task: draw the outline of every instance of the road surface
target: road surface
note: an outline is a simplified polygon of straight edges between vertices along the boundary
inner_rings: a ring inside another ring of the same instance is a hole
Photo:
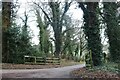
[[[69,73],[74,70],[85,66],[84,64],[82,64],[78,65],[71,66],[56,68],[42,69],[22,69],[16,70],[18,69],[12,70],[2,70],[2,78],[70,78]]]

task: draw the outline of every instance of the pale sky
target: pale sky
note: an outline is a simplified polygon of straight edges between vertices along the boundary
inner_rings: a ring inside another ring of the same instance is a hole
[[[33,12],[29,12],[30,8],[31,9],[30,5],[29,7],[27,2],[29,2],[27,1],[31,2],[31,0],[17,0],[19,1],[21,5],[19,6],[21,6],[18,12],[18,17],[22,17],[25,10],[25,8],[28,12],[29,17],[30,16],[29,20],[29,24],[28,24],[33,32],[34,34],[34,36],[32,40],[33,43],[38,44],[39,42],[38,38],[39,30],[36,26],[37,24],[35,21],[36,17],[35,19],[35,16]],[[71,16],[73,19],[82,20],[83,16],[83,13],[81,9],[80,8],[76,8],[76,4],[74,5],[75,4],[71,5],[71,6],[68,12],[66,13],[68,14],[72,14],[72,16]],[[19,23],[21,23],[21,20],[18,20]],[[104,35],[104,33],[101,34]],[[36,0],[32,0],[34,1]],[[119,1],[120,1],[120,0],[117,0]],[[43,1],[44,0],[42,0],[42,1]],[[47,0],[45,0],[45,1],[46,1]],[[103,42],[103,39],[102,40]],[[106,42],[105,43],[106,45]]]
[[[35,13],[29,12],[28,15],[33,17],[29,18],[29,24],[28,24],[33,32],[34,34],[34,36],[32,40],[33,43],[38,44],[39,42],[38,38],[39,30],[36,26],[37,25],[35,21],[35,19],[36,19],[34,15],[31,15]],[[82,18],[83,14],[83,13],[81,9],[79,8],[75,9],[76,7],[76,5],[71,5],[71,6],[68,12],[66,13],[71,14],[72,14],[72,18],[75,19],[81,20],[83,17]],[[27,5],[27,0],[26,1],[26,2],[24,1],[23,3],[23,0],[19,0],[21,4],[21,6],[18,12],[18,16],[21,17],[22,17],[25,10],[25,8],[28,12],[29,11],[30,7]],[[19,24],[21,21],[22,20],[19,20]],[[78,15],[79,15],[79,16],[78,17]],[[33,20],[34,20],[34,21],[33,22]]]

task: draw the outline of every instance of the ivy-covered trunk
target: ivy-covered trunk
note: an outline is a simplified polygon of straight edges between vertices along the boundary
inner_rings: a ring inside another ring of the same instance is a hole
[[[37,9],[36,11],[37,15],[36,13],[37,19],[37,21],[39,29],[39,41],[40,49],[39,49],[42,56],[45,55],[46,58],[47,54],[48,56],[49,50],[50,45],[49,38],[47,30],[47,26],[48,28],[47,22],[45,16],[44,19],[45,20],[43,23],[41,16],[40,17],[40,13]]]
[[[43,56],[44,52],[44,26],[42,22],[41,20],[41,23],[40,21],[38,26],[40,31],[39,32],[39,42],[40,48],[40,52]]]
[[[60,13],[59,9],[60,11],[59,6],[60,6],[58,2],[50,2],[49,4],[52,11],[52,16],[53,14],[52,18],[52,22],[53,20],[52,25],[54,31],[55,43],[55,57],[59,57],[60,52],[61,53],[62,40],[61,36],[62,37],[61,35],[62,31],[62,25],[60,19],[61,19],[60,17]]]
[[[88,50],[90,50],[92,54],[91,56],[93,57],[91,58],[93,62],[94,67],[95,66],[98,66],[102,64],[101,57],[102,50],[101,46],[100,31],[99,26],[99,22],[97,14],[98,3],[96,2],[88,2],[87,4],[86,2],[87,8],[86,7],[87,12],[85,13],[84,14],[84,23],[85,21],[84,28],[84,32],[85,32],[88,44]]]
[[[55,56],[58,57],[59,57],[59,55],[61,52],[61,44],[62,46],[61,38],[61,34],[62,33],[58,32],[53,33],[55,34],[55,40],[56,38],[55,43]]]
[[[106,31],[109,41],[109,47],[110,55],[110,59],[112,62],[116,62],[120,61],[120,30],[119,21],[118,23],[119,19],[117,18],[120,18],[116,16],[117,12],[117,4],[114,2],[110,2],[112,3],[104,3],[104,14],[105,12],[104,17],[106,18],[104,18],[106,25],[107,26]]]
[[[8,36],[7,35],[8,27],[12,26],[11,25],[11,7],[12,3],[10,2],[2,2],[2,56],[3,60],[1,61],[6,62],[10,61],[9,60],[9,56],[8,43],[8,38],[7,40]]]

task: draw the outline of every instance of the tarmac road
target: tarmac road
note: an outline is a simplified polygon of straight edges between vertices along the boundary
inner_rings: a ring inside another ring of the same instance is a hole
[[[80,68],[84,67],[85,65],[86,64],[82,64],[78,65],[70,66],[57,68],[43,69],[18,69],[10,70],[12,69],[6,70],[2,70],[2,78],[70,78],[70,77],[69,73],[74,70]]]

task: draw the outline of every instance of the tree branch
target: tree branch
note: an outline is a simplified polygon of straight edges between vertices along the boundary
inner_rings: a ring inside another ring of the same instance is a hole
[[[75,28],[70,28],[68,29],[63,31],[62,35],[63,35],[68,31],[73,30]]]
[[[72,0],[70,3],[66,2],[65,3],[64,11],[61,17],[61,19],[60,21],[61,23],[65,14],[68,10],[72,2]]]
[[[52,22],[48,15],[43,9],[40,5],[34,2],[33,3],[39,7],[45,15],[49,22],[52,23]]]
[[[83,10],[84,13],[88,12],[88,11],[85,7],[83,2],[77,2],[79,3],[79,7]]]
[[[55,42],[55,39],[51,37],[50,38],[51,40]]]

